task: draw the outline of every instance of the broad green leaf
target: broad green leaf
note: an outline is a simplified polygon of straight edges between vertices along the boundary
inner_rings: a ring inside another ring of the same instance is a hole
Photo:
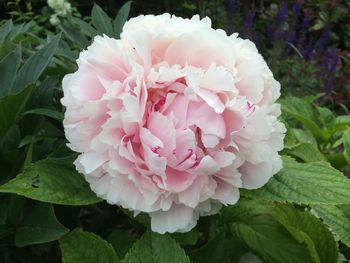
[[[119,260],[111,244],[102,239],[98,236],[92,233],[76,230],[66,235],[59,240],[59,244],[62,252],[62,259],[63,263],[78,263],[82,262],[87,263],[118,263]]]
[[[113,36],[113,29],[112,25],[111,20],[107,14],[103,11],[101,7],[96,4],[94,4],[92,11],[91,18],[92,16],[92,22],[93,24],[99,32],[101,34],[105,34],[109,36]]]
[[[21,111],[25,106],[28,99],[31,91],[32,91],[32,86],[28,86],[27,88],[23,90],[19,93],[15,95],[9,95],[3,98],[0,98],[0,136],[1,136],[14,124],[15,124],[16,119]]]
[[[208,241],[205,245],[190,254],[191,260],[195,263],[210,263],[214,262],[227,263],[233,263],[240,262],[241,257],[247,252],[249,251],[245,248],[243,243],[231,237],[226,236],[223,232],[212,239]]]
[[[333,125],[335,121],[335,116],[332,111],[327,108],[323,107],[320,107],[316,106],[316,108],[319,114],[319,119],[323,126],[331,128]]]
[[[337,206],[327,205],[313,205],[312,207],[316,215],[318,215],[332,230],[339,239],[346,245],[350,248],[350,205],[341,205]]]
[[[29,58],[20,69],[18,73],[14,84],[11,93],[16,94],[20,92],[24,89],[29,85],[37,81],[37,80],[50,62],[58,45],[61,35],[59,34],[53,37],[51,41],[38,51]]]
[[[21,61],[21,47],[22,46],[18,45],[15,50],[14,50],[5,57],[0,61],[0,98],[2,98],[8,95],[15,80],[16,73]]]
[[[327,160],[324,156],[319,150],[319,149],[314,146],[313,144],[307,143],[301,143],[291,149],[289,152],[292,155],[299,158],[305,162],[328,161]]]
[[[80,49],[84,49],[88,46],[89,42],[88,39],[77,30],[75,29],[71,26],[66,26],[62,24],[59,25],[60,28],[70,40],[78,45]]]
[[[135,237],[128,231],[121,229],[115,229],[108,237],[108,241],[113,247],[120,258],[124,258],[127,253],[132,246],[135,241]]]
[[[142,238],[135,243],[128,253],[122,263],[155,263],[153,262],[162,263],[189,263],[190,261],[186,254],[176,242],[171,238],[167,235],[161,235],[150,231],[146,231]]]
[[[71,167],[56,163],[48,159],[44,159],[26,167],[23,172],[16,177],[0,187],[0,192],[5,193],[13,193],[37,200],[56,204],[73,205],[86,205],[99,202],[100,200],[90,189],[88,184],[80,174]]]
[[[264,262],[279,262],[284,263],[307,262],[313,262],[307,247],[295,239],[284,226],[275,219],[271,212],[271,205],[266,205],[266,202],[259,202],[248,200],[242,200],[237,204],[227,208],[223,211],[223,220],[228,224],[233,235],[249,247],[253,252],[261,257]]]
[[[256,199],[284,202],[292,202],[300,204],[331,204],[335,205],[340,204],[350,204],[350,179],[346,178],[341,172],[333,168],[325,162],[303,163],[299,163],[289,157],[283,157],[283,168],[275,175],[274,175],[266,185],[259,189],[250,191],[241,191],[243,195]]]
[[[118,38],[119,38],[122,31],[123,26],[127,20],[129,15],[131,5],[132,1],[128,1],[121,7],[116,16],[113,23],[114,31],[114,36]]]
[[[307,127],[309,128],[311,132],[315,135],[315,137],[321,140],[327,140],[327,135],[325,134],[324,133],[316,122],[316,118],[314,112],[314,110],[310,103],[308,103],[299,98],[294,97],[290,97],[286,99],[281,99],[280,101],[282,105],[282,110],[285,114],[286,113],[302,123]]]
[[[343,135],[344,152],[344,156],[348,163],[350,164],[350,127]]]
[[[63,121],[64,117],[64,114],[61,112],[55,110],[47,109],[41,108],[43,109],[37,109],[29,110],[23,113],[24,115],[28,114],[32,114],[44,116],[52,118],[59,121]]]
[[[53,241],[58,239],[69,231],[69,230],[60,224],[57,220],[55,216],[53,208],[51,204],[39,203],[31,210],[24,217],[24,219],[17,228],[17,231],[15,235],[15,242],[17,246],[21,247],[33,244],[37,244],[49,242]]]

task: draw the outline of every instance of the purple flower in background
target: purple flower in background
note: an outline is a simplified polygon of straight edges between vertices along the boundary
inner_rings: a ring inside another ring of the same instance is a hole
[[[323,31],[318,41],[317,41],[315,49],[316,49],[316,54],[322,52],[325,46],[328,43],[329,39],[330,27],[328,24]]]
[[[307,14],[305,14],[302,20],[302,22],[300,26],[299,35],[298,43],[297,46],[299,50],[303,53],[305,52],[305,46],[307,35],[309,28],[311,20],[310,16]]]
[[[283,38],[284,40],[285,33],[284,28],[284,24],[286,20],[288,13],[288,7],[287,3],[283,2],[284,3],[281,3],[279,10],[277,14],[276,28],[275,35],[275,40],[277,41],[281,41]]]
[[[228,11],[229,15],[232,15],[233,16],[236,10],[236,1],[234,0],[228,0]]]
[[[244,23],[244,26],[242,34],[243,37],[252,39],[253,37],[253,26],[254,12],[251,10],[249,10],[246,15]]]
[[[301,5],[300,1],[296,1],[293,6],[292,8],[293,14],[293,19],[291,23],[290,24],[288,40],[290,43],[295,44],[297,35],[297,23],[300,15],[301,9]]]
[[[326,52],[325,53],[323,59],[323,71],[321,74],[325,76],[325,84],[324,89],[326,93],[330,93],[331,91],[336,78],[336,69],[339,62],[339,56],[337,55],[336,48],[332,48]]]

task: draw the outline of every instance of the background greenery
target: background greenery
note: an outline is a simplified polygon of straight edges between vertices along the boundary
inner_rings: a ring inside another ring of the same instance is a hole
[[[0,262],[120,262],[228,262],[350,262],[350,138],[349,93],[350,1],[226,1],[220,0],[174,1],[97,1],[99,6],[92,1],[71,1],[71,10],[64,15],[58,15],[59,23],[51,24],[50,19],[56,12],[43,1],[0,1],[0,243]],[[77,156],[67,148],[62,126],[63,109],[59,101],[62,96],[60,81],[64,75],[76,70],[75,60],[80,50],[88,46],[95,35],[104,33],[117,38],[130,10],[130,16],[148,13],[156,14],[168,12],[187,17],[197,13],[211,16],[214,27],[224,28],[228,32],[238,31],[243,37],[253,40],[263,54],[276,77],[282,83],[282,119],[288,128],[283,153],[284,168],[261,189],[252,191],[241,191],[242,197],[237,205],[226,207],[217,215],[200,219],[197,227],[186,234],[161,235],[150,232],[148,215],[142,214],[135,218],[129,212],[98,199],[90,190],[83,178],[73,169],[72,162]]]

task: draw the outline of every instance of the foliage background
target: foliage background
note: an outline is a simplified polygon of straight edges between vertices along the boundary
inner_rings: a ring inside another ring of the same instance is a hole
[[[148,1],[98,1],[99,6],[94,5],[94,1],[70,1],[72,7],[68,13],[59,17],[59,24],[50,24],[50,17],[56,12],[43,0],[23,1],[0,1],[0,231],[0,262],[204,262],[350,262],[350,138],[349,93],[350,1],[240,1],[208,0],[186,1],[182,0]],[[201,218],[196,229],[184,234],[158,235],[149,231],[148,217],[142,214],[134,218],[132,213],[101,201],[91,192],[86,182],[75,171],[71,163],[77,156],[67,148],[61,123],[64,110],[59,101],[62,95],[60,80],[64,75],[76,69],[75,61],[80,51],[91,43],[93,36],[104,33],[118,37],[122,25],[130,12],[130,16],[168,12],[187,17],[197,14],[211,16],[214,27],[224,28],[228,32],[237,32],[255,42],[282,86],[282,119],[288,128],[283,152],[284,168],[261,189],[252,191],[242,191],[242,197],[237,205],[224,208],[218,215]]]

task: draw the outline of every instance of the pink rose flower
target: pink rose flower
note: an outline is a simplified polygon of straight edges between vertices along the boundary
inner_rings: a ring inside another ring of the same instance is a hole
[[[80,154],[75,163],[77,170],[83,174],[94,192],[109,203],[119,205],[136,213],[145,212],[150,215],[152,230],[160,233],[188,231],[195,226],[199,216],[217,213],[222,205],[235,204],[239,198],[239,188],[254,189],[263,186],[282,166],[278,151],[282,149],[285,127],[277,118],[280,114],[280,105],[275,103],[280,94],[280,85],[274,78],[266,63],[252,42],[239,38],[237,33],[229,36],[222,30],[213,30],[209,17],[201,20],[197,15],[190,20],[164,14],[159,16],[150,15],[133,18],[125,24],[120,40],[102,36],[95,37],[93,44],[81,53],[77,63],[79,68],[75,73],[65,76],[63,83],[64,96],[61,103],[66,107],[64,125],[69,147]]]

